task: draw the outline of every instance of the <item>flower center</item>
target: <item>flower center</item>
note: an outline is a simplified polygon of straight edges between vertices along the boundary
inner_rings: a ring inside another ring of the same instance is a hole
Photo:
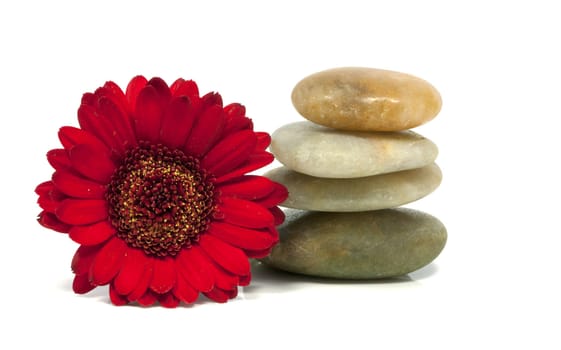
[[[198,235],[208,229],[209,217],[214,208],[214,191],[213,178],[199,167],[199,160],[189,157],[179,150],[171,150],[164,146],[142,143],[139,147],[128,151],[122,164],[115,173],[108,187],[107,196],[110,218],[117,231],[117,235],[131,246],[143,250],[146,254],[154,256],[174,256],[183,248],[198,240]]]

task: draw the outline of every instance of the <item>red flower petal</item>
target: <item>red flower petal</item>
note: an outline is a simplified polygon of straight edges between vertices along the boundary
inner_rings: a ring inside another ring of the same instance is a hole
[[[227,291],[223,290],[219,288],[215,288],[209,292],[204,293],[205,296],[210,299],[216,302],[220,303],[224,303],[231,299],[235,298],[237,295],[237,288],[233,290]]]
[[[266,232],[272,237],[275,242],[278,242],[279,240],[279,234],[276,227],[274,226],[269,226],[265,232]]]
[[[90,282],[96,285],[103,285],[109,283],[117,274],[123,265],[124,255],[127,249],[126,242],[115,236],[105,244],[104,244],[96,256],[92,264],[89,274]]]
[[[170,86],[170,90],[172,94],[173,97],[177,97],[177,93],[176,93],[179,87],[185,83],[185,79],[181,78],[177,78]]]
[[[88,92],[82,95],[81,101],[81,105],[84,105],[95,106],[95,105],[97,98],[94,93]]]
[[[179,97],[172,99],[163,117],[160,135],[160,140],[167,146],[171,148],[178,148],[184,145],[195,121],[195,112],[187,97]]]
[[[257,138],[256,150],[259,151],[265,151],[270,144],[271,142],[271,137],[268,133],[264,132],[255,132],[255,134]]]
[[[214,284],[214,278],[209,272],[208,262],[199,250],[199,246],[191,246],[190,248],[182,250],[176,258],[179,262],[179,271],[190,285],[199,291],[205,292],[211,290]]]
[[[160,103],[162,109],[163,111],[164,107],[168,105],[171,98],[171,93],[170,89],[163,79],[156,77],[154,77],[148,81],[147,85],[154,87],[158,95]]]
[[[75,275],[87,275],[89,272],[94,259],[98,252],[102,246],[80,246],[76,251],[73,257],[71,264],[71,268]]]
[[[274,226],[277,226],[283,223],[285,219],[285,215],[283,211],[279,208],[276,206],[268,208],[269,212],[270,211],[274,218]]]
[[[124,155],[126,151],[130,146],[131,142],[136,145],[136,138],[130,139],[130,135],[127,135],[126,130],[123,130],[123,125],[118,121],[126,116],[122,115],[117,106],[108,98],[102,96],[97,102],[96,111],[96,115],[103,130],[103,137],[101,137],[112,151],[120,158]],[[109,138],[106,141],[105,138]]]
[[[54,149],[47,152],[47,159],[50,165],[56,170],[67,169],[71,167],[71,163],[67,153],[65,149]]]
[[[113,281],[115,287],[119,294],[124,295],[129,295],[141,282],[146,268],[149,264],[147,263],[148,259],[140,249],[128,248],[125,254],[123,264],[120,271]]]
[[[134,117],[136,133],[138,139],[155,143],[158,141],[163,113],[160,97],[155,87],[151,85],[146,85],[139,93],[136,103]]]
[[[245,117],[246,109],[242,104],[238,103],[232,103],[224,107],[224,112],[226,113],[227,119],[230,119],[238,117]]]
[[[92,225],[82,226],[73,226],[70,230],[69,235],[71,239],[80,244],[85,245],[96,245],[104,242],[115,234],[116,232],[115,228],[107,221],[101,221]]]
[[[52,213],[43,211],[38,215],[38,222],[44,227],[63,233],[68,233],[72,226],[62,222]]]
[[[283,202],[287,199],[288,195],[288,191],[286,187],[278,183],[273,182],[273,186],[274,190],[267,196],[263,198],[257,200],[254,202],[267,208],[275,206]]]
[[[267,152],[258,152],[260,153],[255,153],[249,156],[248,160],[238,168],[222,176],[218,177],[215,181],[217,183],[222,183],[236,178],[250,172],[260,168],[272,162],[274,159],[273,155]]]
[[[256,142],[256,138],[253,132],[249,130],[245,130],[243,131],[237,132],[223,139],[215,146],[211,149],[201,162],[201,166],[218,177],[223,175],[245,162],[255,147]]]
[[[118,306],[122,306],[128,304],[128,301],[126,297],[118,293],[118,292],[112,283],[109,288],[109,293],[112,304]]]
[[[163,307],[170,308],[174,308],[178,306],[179,304],[179,299],[174,296],[173,293],[170,292],[165,294],[158,296],[158,300]]]
[[[98,102],[99,113],[101,114],[111,122],[116,133],[115,137],[118,137],[120,146],[119,150],[122,155],[128,147],[136,146],[137,144],[133,129],[128,115],[126,111],[120,108],[117,104],[107,97],[101,97]]]
[[[103,87],[104,92],[103,96],[111,99],[117,106],[121,110],[126,113],[130,112],[127,108],[128,104],[127,102],[125,93],[123,91],[118,85],[111,81],[107,81]]]
[[[173,97],[181,96],[185,96],[191,98],[195,97],[199,99],[199,92],[197,84],[191,80],[186,80],[179,78],[171,85],[170,90]]]
[[[70,149],[74,146],[81,144],[86,144],[91,145],[103,150],[108,151],[106,147],[101,140],[91,133],[85,130],[80,129],[73,127],[68,126],[64,126],[59,129],[58,136],[61,143],[66,150]]]
[[[239,116],[241,117],[237,117],[231,118],[227,121],[223,134],[226,135],[240,131],[245,130],[253,130],[253,124],[252,120],[244,116]]]
[[[224,111],[226,115],[226,123],[223,134],[228,135],[235,132],[243,130],[251,129],[253,128],[253,124],[251,120],[244,115],[246,111],[244,106],[238,103],[233,103],[224,107]]]
[[[180,272],[177,276],[177,281],[172,291],[177,298],[184,302],[188,304],[195,302],[198,298],[199,292],[192,287],[186,280]],[[175,264],[178,264],[177,259]]]
[[[212,272],[215,277],[215,286],[221,289],[225,290],[229,290],[237,288],[239,282],[239,278],[238,276],[227,271],[217,264],[213,262],[210,264]]]
[[[109,154],[98,148],[87,144],[80,144],[73,147],[69,150],[69,156],[75,170],[87,177],[102,184],[108,184],[116,168],[114,164],[111,160]]]
[[[278,243],[279,240],[279,236],[278,232],[274,226],[273,226],[261,232],[267,233],[270,236],[273,243],[271,246],[266,249],[260,250],[244,250],[244,251],[249,258],[261,258],[265,257],[270,254],[271,251],[274,246],[274,244]]]
[[[196,157],[200,157],[206,153],[216,141],[222,132],[224,124],[224,114],[222,108],[216,105],[213,105],[206,109],[197,119],[189,137],[185,144],[184,149],[186,154]]]
[[[240,103],[231,103],[229,105],[225,106],[224,107],[224,112],[226,112],[226,116],[228,116],[228,120],[229,119],[237,117],[245,117],[245,106]]]
[[[223,100],[220,94],[214,92],[210,92],[200,98],[203,105],[208,107],[209,106],[216,105],[223,109]]]
[[[39,206],[46,211],[51,213],[55,213],[62,201],[68,197],[56,189],[52,183],[52,181],[50,181],[42,184],[37,187],[35,192],[39,194],[38,202]]]
[[[207,233],[222,240],[223,241],[234,246],[242,249],[255,250],[262,250],[270,248],[275,242],[268,232],[248,229],[220,222],[213,222],[209,227]]]
[[[145,86],[148,82],[146,78],[142,76],[135,76],[129,83],[126,89],[126,98],[128,102],[128,105],[132,107],[131,109],[136,106],[138,96],[140,92]]]
[[[249,200],[253,200],[264,197],[271,193],[273,190],[273,182],[267,178],[262,176],[248,175],[239,178],[234,181],[218,185],[217,188],[220,192],[222,196],[226,196],[239,198]]]
[[[211,235],[205,234],[200,237],[199,243],[201,247],[209,257],[226,270],[237,275],[246,275],[249,273],[250,269],[249,261],[243,251],[230,245]]]
[[[246,286],[250,284],[251,278],[251,274],[247,274],[249,275],[241,276],[239,278],[239,285],[242,286]]]
[[[113,150],[122,155],[123,148],[122,145],[123,141],[118,138],[118,134],[110,120],[103,116],[100,116],[97,112],[96,107],[88,105],[81,105],[78,111],[78,119],[80,126],[83,130],[87,131],[94,135],[106,145],[108,149]]]
[[[54,183],[53,185],[52,181],[45,181],[37,186],[35,189],[35,193],[40,196],[44,196],[49,194],[52,189],[54,188]]]
[[[71,225],[86,225],[102,221],[108,217],[108,212],[106,200],[96,200],[64,199],[57,208],[55,214],[62,221]]]
[[[189,99],[194,115],[199,115],[204,106],[203,107],[203,102],[199,95],[199,91],[197,86],[195,82],[191,80],[186,81],[183,79],[179,79],[174,82],[170,88],[173,97],[186,97]]]
[[[270,254],[273,247],[269,247],[268,249],[260,250],[244,250],[244,251],[248,257],[249,258],[254,258],[258,259],[263,258],[269,255]]]
[[[151,282],[149,287],[155,292],[161,294],[168,292],[172,289],[177,280],[176,275],[175,265],[173,259],[168,257],[162,259],[158,258],[153,260],[153,274]]]
[[[152,265],[152,261],[148,259],[145,259],[146,263],[142,276],[134,289],[126,298],[130,301],[136,301],[141,298],[144,294],[152,292],[148,288],[150,282],[152,278],[153,270]]]
[[[51,198],[50,194],[46,194],[48,195],[43,195],[38,198],[37,202],[41,209],[42,209],[46,212],[53,213],[55,213],[58,208],[61,202],[57,201],[56,201]]]
[[[92,181],[87,180],[81,177],[75,175],[65,170],[58,170],[52,175],[52,180],[57,189],[69,196],[78,198],[91,199],[104,199],[106,189],[105,186]]]
[[[142,306],[150,306],[154,304],[157,300],[157,297],[152,291],[148,290],[136,301]]]
[[[224,217],[224,221],[232,224],[250,228],[264,228],[274,224],[274,219],[272,214],[264,207],[253,202],[241,199],[226,197],[224,197],[218,206],[218,210]]]
[[[55,187],[53,187],[53,188],[49,193],[50,198],[54,201],[59,202],[63,201],[65,199],[70,198],[61,192]]]
[[[96,286],[90,283],[88,278],[88,274],[86,273],[87,274],[76,275],[73,280],[72,288],[75,293],[78,294],[83,294],[87,293],[95,288]]]

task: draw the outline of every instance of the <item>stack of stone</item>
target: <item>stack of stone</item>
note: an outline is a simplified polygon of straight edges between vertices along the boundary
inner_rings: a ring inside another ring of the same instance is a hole
[[[437,90],[424,80],[403,73],[367,68],[337,68],[308,76],[296,85],[292,94],[293,104],[300,114],[309,120],[285,125],[273,133],[271,151],[284,166],[268,172],[265,176],[286,186],[290,197],[281,205],[298,210],[287,210],[287,220],[279,228],[280,242],[263,262],[271,266],[292,272],[316,276],[349,279],[367,279],[400,276],[419,269],[434,260],[443,249],[447,236],[446,229],[438,219],[422,212],[398,207],[426,196],[439,186],[442,176],[435,162],[438,151],[434,143],[418,134],[409,130],[434,118],[441,109],[441,99]]]

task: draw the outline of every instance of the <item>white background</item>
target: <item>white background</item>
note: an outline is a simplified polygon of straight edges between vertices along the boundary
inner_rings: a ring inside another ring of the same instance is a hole
[[[129,3],[99,0],[90,2],[30,1],[3,1],[0,7],[1,218],[0,259],[0,348],[155,349],[271,348],[342,347],[353,349],[479,349],[508,348],[559,349],[561,316],[560,257],[561,245],[559,168],[561,145],[557,128],[561,115],[560,12],[553,1],[475,1],[461,2],[413,1],[276,1],[137,1]],[[219,91],[227,102],[244,103],[257,129],[271,132],[284,123],[301,120],[289,101],[292,88],[305,75],[336,66],[367,66],[407,72],[428,80],[441,91],[444,103],[440,116],[416,130],[437,143],[441,151],[438,161],[445,177],[441,187],[430,196],[409,206],[437,215],[449,229],[449,244],[432,265],[397,282],[362,283],[316,280],[255,268],[253,283],[234,300],[222,305],[204,302],[171,310],[162,308],[116,307],[109,304],[106,289],[100,288],[84,297],[72,294],[70,260],[77,246],[65,236],[42,228],[34,220],[39,211],[33,187],[52,175],[44,154],[59,145],[55,134],[61,125],[77,125],[76,112],[82,94],[112,79],[123,87],[133,75],[159,76],[170,82],[179,77],[196,79],[202,92]]]

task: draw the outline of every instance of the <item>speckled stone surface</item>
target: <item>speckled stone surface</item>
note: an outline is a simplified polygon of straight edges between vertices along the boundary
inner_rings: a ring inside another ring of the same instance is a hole
[[[272,136],[271,151],[280,162],[292,170],[312,176],[330,178],[348,178],[363,177],[422,167],[433,163],[438,154],[437,146],[431,141],[418,134],[411,131],[391,132],[362,132],[337,130],[321,126],[307,121],[288,124],[276,130]]]
[[[298,209],[335,212],[345,212],[375,210],[395,207],[418,200],[432,192],[440,185],[442,174],[438,166],[434,163],[425,167],[386,174],[352,179],[332,179],[313,177],[295,172],[285,167],[280,167],[267,172],[265,176],[286,186],[289,192],[288,199],[280,205],[287,207]]]
[[[347,67],[328,70],[313,74],[300,81],[292,91],[292,102],[299,113],[306,118],[315,123],[338,129],[362,131],[396,131],[410,129],[427,122],[435,117],[441,109],[442,102],[439,92],[429,83],[412,75],[386,70],[356,67]]]
[[[272,267],[291,272],[308,275],[344,279],[371,279],[392,277],[407,274],[425,266],[434,260],[444,248],[447,238],[447,233],[443,224],[437,219],[423,212],[401,208],[376,211],[351,213],[329,213],[288,210],[286,222],[279,227],[280,242],[263,262]]]

